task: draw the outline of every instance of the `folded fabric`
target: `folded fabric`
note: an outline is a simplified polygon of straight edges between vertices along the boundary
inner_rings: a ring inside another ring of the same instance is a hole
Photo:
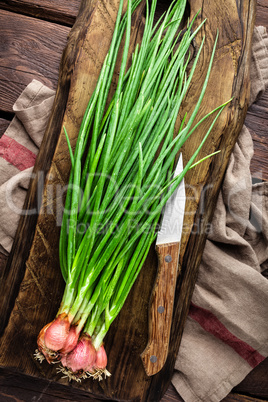
[[[268,183],[251,184],[250,163],[253,153],[253,142],[248,129],[244,126],[232,153],[217,202],[213,219],[203,255],[189,313],[176,362],[172,383],[186,402],[201,401],[219,401],[225,397],[235,385],[241,382],[248,373],[268,355],[268,282],[261,272],[268,268]],[[251,72],[251,103],[263,93],[268,84],[268,40],[266,31],[262,26],[254,30]]]
[[[244,127],[231,157],[217,205],[209,236],[207,241],[193,298],[173,376],[173,384],[186,402],[197,401],[219,401],[257,365],[267,354],[267,323],[265,317],[268,293],[267,280],[260,274],[267,261],[268,218],[267,213],[267,184],[258,184],[252,187],[249,166],[253,151],[252,140],[248,130]],[[1,209],[0,232],[0,251],[8,253],[11,248],[19,217],[23,212],[22,208],[33,166],[48,120],[54,99],[54,92],[35,80],[24,91],[14,105],[15,117],[6,132],[0,140],[0,204]],[[267,36],[264,27],[259,27],[254,34],[251,101],[264,91],[268,80],[267,62],[268,58],[266,46]]]
[[[15,116],[4,134],[0,140],[0,209],[1,213],[0,230],[0,252],[7,254],[11,249],[19,218],[23,211],[22,209],[32,171],[35,161],[48,121],[51,111],[55,95],[55,92],[36,80],[33,80],[22,93],[13,106]]]

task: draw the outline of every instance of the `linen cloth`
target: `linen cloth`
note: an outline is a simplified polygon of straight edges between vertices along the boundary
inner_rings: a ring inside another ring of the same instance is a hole
[[[23,205],[35,161],[48,121],[51,111],[55,95],[55,91],[45,86],[37,80],[33,80],[22,93],[13,106],[15,116],[4,134],[0,140],[0,211],[1,215],[0,224],[0,253],[8,254],[11,249],[20,214],[23,213]]]
[[[261,273],[267,267],[268,252],[268,183],[263,183],[252,186],[249,166],[253,151],[253,145],[250,133],[244,126],[230,159],[224,182],[219,196],[210,232],[204,252],[190,310],[177,359],[172,381],[177,390],[186,402],[199,401],[219,401],[259,363],[267,356],[267,328],[268,283]],[[23,92],[14,105],[15,117],[0,140],[0,251],[6,253],[10,252],[18,221],[20,216],[36,156],[47,124],[54,99],[54,92],[34,79]],[[265,28],[259,26],[254,32],[253,43],[251,77],[252,82],[251,103],[263,92],[268,84],[268,71],[267,36]]]

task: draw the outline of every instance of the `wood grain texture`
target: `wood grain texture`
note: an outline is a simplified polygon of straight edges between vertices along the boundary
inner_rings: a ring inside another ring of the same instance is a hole
[[[248,397],[250,396],[236,394],[230,393],[227,397],[222,400],[224,402],[260,402],[263,400],[253,397]]]
[[[72,401],[79,402],[98,402],[102,400],[93,396],[86,390],[80,390],[71,386],[67,387],[59,382],[49,381],[45,379],[29,376],[19,373],[15,370],[7,369],[4,370],[0,368],[0,402],[7,402],[12,401],[21,402],[35,402],[39,401],[46,402]]]
[[[162,244],[156,245],[156,253],[158,257],[158,264],[157,275],[150,299],[149,307],[148,322],[149,331],[148,332],[148,343],[141,356],[146,373],[149,376],[154,375],[162,369],[166,361],[169,347],[170,332],[173,315],[173,309],[178,270],[178,266],[180,243],[176,242],[177,243]]]
[[[77,386],[81,392],[88,390],[91,400],[107,399],[156,401],[160,399],[169,384],[180,341],[181,334],[203,249],[207,225],[211,218],[217,195],[227,162],[243,121],[247,107],[249,83],[248,68],[251,36],[254,17],[254,2],[247,0],[237,6],[235,1],[230,0],[223,2],[194,0],[190,2],[192,16],[203,5],[202,18],[209,17],[202,33],[206,32],[206,42],[195,81],[184,105],[185,110],[193,102],[202,82],[216,31],[215,21],[221,24],[218,48],[207,94],[200,113],[204,113],[234,95],[233,103],[225,110],[204,150],[205,154],[219,148],[223,151],[202,169],[198,167],[187,176],[189,202],[184,237],[184,255],[181,275],[178,282],[175,304],[175,319],[172,326],[171,339],[172,344],[166,365],[159,375],[149,378],[145,375],[139,355],[146,345],[147,337],[147,316],[149,299],[156,272],[157,263],[154,250],[151,250],[141,274],[132,290],[120,315],[114,323],[105,341],[109,356],[109,368],[113,374],[109,380],[99,384],[88,382]],[[67,384],[56,375],[54,368],[37,364],[32,358],[36,336],[40,329],[56,312],[61,294],[60,277],[57,261],[55,218],[42,213],[23,281],[21,280],[33,233],[36,218],[22,220],[18,232],[6,274],[4,283],[11,283],[12,298],[5,297],[4,304],[10,308],[21,283],[20,291],[2,339],[0,363],[6,367],[14,367],[25,373]],[[92,4],[90,12],[84,0],[76,25],[77,31],[70,39],[65,56],[69,56],[70,65],[67,73],[64,59],[57,94],[58,98],[52,114],[52,118],[36,168],[40,169],[44,163],[47,172],[55,147],[55,140],[61,130],[62,121],[67,118],[77,94],[73,86],[77,69],[72,74],[72,66],[76,66],[76,43],[82,54],[86,30],[82,30],[82,16],[87,15],[88,19],[84,20],[91,24],[98,14],[107,16],[107,10]],[[54,159],[52,166],[56,175],[48,175],[47,184],[61,182],[67,175],[67,169],[62,171]],[[61,136],[55,154],[66,165],[66,146]],[[201,129],[193,138],[193,142],[184,148],[184,161],[188,158],[190,153],[202,135]],[[34,195],[37,183],[33,183],[25,205],[29,207],[35,202]],[[50,210],[50,204],[44,199],[42,212]],[[201,34],[197,39],[196,46],[200,44]],[[74,120],[74,129],[78,124],[78,120]],[[84,78],[82,69],[79,81]],[[26,345],[21,349],[22,338]],[[107,20],[103,28],[107,31]],[[50,145],[51,135],[55,135]],[[181,303],[186,298],[187,304]],[[229,85],[225,85],[227,77]]]
[[[250,130],[253,136],[254,150],[254,154],[251,163],[251,171],[253,176],[261,180],[268,181],[268,137],[267,133],[268,119],[268,88],[263,95],[249,108],[245,123]],[[257,0],[256,22],[256,26],[262,25],[268,29],[268,0]]]
[[[268,5],[266,0],[257,0],[257,5],[258,5],[256,13],[256,25],[260,25],[265,26],[267,27],[268,23]]]
[[[32,182],[25,201],[24,205],[26,209],[37,208],[37,190],[40,185],[40,181],[45,177],[51,164],[52,159],[58,139],[69,92],[70,80],[75,59],[78,50],[73,45],[79,38],[81,27],[76,24],[73,28],[73,35],[69,40],[67,46],[62,54],[60,68],[59,81],[56,94],[56,100],[53,106],[52,115],[57,116],[54,121],[49,123],[38,155],[36,161],[34,172],[36,179]],[[17,295],[20,284],[24,274],[26,259],[29,253],[29,248],[33,238],[37,219],[37,215],[33,214],[25,219],[21,219],[18,226],[17,233],[23,234],[28,232],[28,236],[21,235],[16,238],[7,264],[3,273],[3,280],[0,285],[2,287],[1,296],[1,316],[0,333],[2,332],[14,304],[14,301]],[[9,283],[10,289],[8,293],[3,291],[7,283]],[[23,27],[25,22],[25,17],[22,17]],[[5,86],[5,80],[1,80],[1,84]],[[5,96],[10,93],[5,88]],[[26,19],[31,23],[31,18]],[[41,175],[37,173],[42,171]],[[12,55],[7,57],[13,58]],[[16,252],[20,249],[20,253]],[[89,15],[84,16],[89,18]],[[48,23],[41,23],[47,25]]]
[[[1,28],[0,45],[0,109],[7,112],[12,112],[12,107],[18,97],[24,88],[35,78],[51,88],[56,90],[61,55],[67,42],[67,38],[70,28],[56,24],[54,24],[2,10],[0,10],[0,24]]]
[[[27,376],[13,370],[0,368],[0,401],[14,401],[25,402],[34,401],[53,402],[65,401],[83,402],[90,401],[92,402],[101,400],[95,398],[87,392],[73,387],[67,387],[57,382],[47,380],[34,377]],[[230,393],[224,400],[225,402],[236,400],[240,402],[259,401],[267,400],[267,394],[262,397],[257,395],[261,388],[261,384],[259,382],[259,376],[253,380],[255,385],[253,388],[246,388],[242,391],[237,390],[237,392]],[[183,402],[183,400],[177,393],[174,387],[171,385],[160,402]],[[261,363],[259,370],[263,379],[267,374],[267,364],[266,367]],[[246,393],[249,395],[242,395],[242,393]],[[253,371],[257,372],[257,368]],[[257,391],[256,395],[253,393]]]
[[[5,118],[0,118],[0,139],[1,137],[4,133],[8,127],[10,123],[10,120],[4,119]]]
[[[251,161],[251,170],[253,177],[263,180],[268,181],[268,153],[267,138],[268,116],[267,107],[268,109],[268,91],[266,91],[258,101],[251,106],[247,114],[245,122],[246,125],[249,129],[252,135],[254,147],[254,153],[253,157]]]
[[[52,1],[48,0],[0,0],[0,8],[11,11],[49,21],[56,22],[62,24],[71,26],[74,24],[79,8],[80,0],[67,0],[69,1],[55,0]]]
[[[4,271],[5,267],[7,262],[8,256],[4,254],[1,251],[0,253],[0,279],[1,281],[1,276]]]
[[[244,380],[233,389],[234,393],[242,394],[246,394],[252,397],[257,397],[264,400],[268,400],[268,375],[267,377],[268,369],[268,360],[267,358],[262,362],[251,372],[246,376]]]
[[[183,400],[178,393],[175,388],[171,383],[167,390],[165,394],[161,400],[161,402],[184,402]]]

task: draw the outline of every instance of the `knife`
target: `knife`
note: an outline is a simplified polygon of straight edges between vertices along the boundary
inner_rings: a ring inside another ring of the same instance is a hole
[[[145,349],[141,354],[141,358],[147,375],[150,376],[155,374],[161,370],[167,359],[172,318],[175,292],[178,270],[178,264],[180,247],[186,198],[184,180],[183,178],[180,184],[166,203],[163,209],[163,216],[160,230],[158,233],[156,243],[156,252],[158,256],[158,271],[156,281],[151,296],[149,312],[149,334],[148,343]],[[178,176],[183,170],[183,165],[182,154],[180,154],[174,174],[174,177]]]

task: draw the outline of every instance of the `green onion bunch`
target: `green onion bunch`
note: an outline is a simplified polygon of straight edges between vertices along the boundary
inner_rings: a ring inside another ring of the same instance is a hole
[[[194,19],[182,33],[181,28],[187,0],[175,0],[155,26],[154,19],[157,0],[152,0],[150,7],[147,1],[145,26],[141,44],[137,45],[132,55],[131,66],[127,68],[131,30],[131,17],[140,0],[128,1],[127,10],[122,18],[123,0],[121,0],[111,45],[101,70],[95,90],[89,101],[80,129],[74,153],[72,151],[68,136],[68,127],[64,127],[72,164],[63,217],[59,244],[60,266],[66,285],[60,308],[55,320],[41,331],[38,342],[39,350],[49,362],[54,359],[61,359],[62,369],[71,378],[80,379],[88,376],[99,377],[103,373],[108,373],[106,369],[107,359],[103,358],[103,364],[91,364],[74,364],[75,351],[78,346],[84,348],[87,341],[97,353],[103,346],[103,340],[112,323],[119,313],[142,267],[150,248],[156,237],[156,231],[163,207],[195,160],[224,105],[214,110],[197,123],[193,124],[206,89],[216,45],[214,46],[206,76],[198,101],[191,115],[183,118],[178,131],[174,132],[179,110],[189,88],[204,42],[204,38],[189,73],[190,45],[203,23],[193,30]],[[173,178],[176,156],[185,142],[204,119],[216,111],[218,112],[201,142],[179,176]],[[117,86],[111,101],[107,103],[120,46],[124,46]],[[66,322],[64,336],[60,333],[58,322]],[[75,334],[71,341],[66,339],[71,337],[71,332]],[[84,353],[93,354],[91,350]]]

